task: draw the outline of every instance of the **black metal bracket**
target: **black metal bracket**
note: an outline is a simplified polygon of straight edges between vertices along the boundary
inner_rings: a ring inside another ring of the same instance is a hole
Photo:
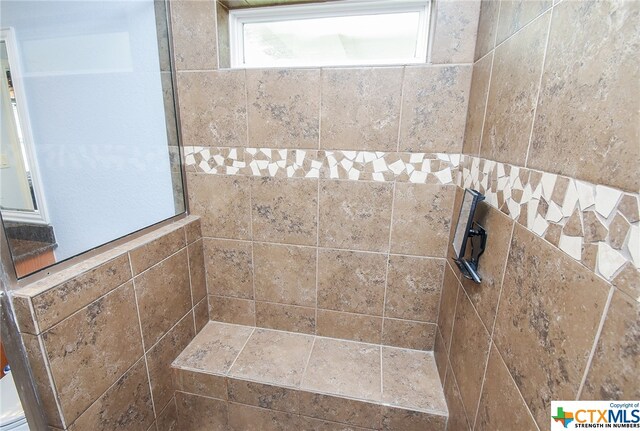
[[[478,272],[479,258],[484,253],[486,245],[487,237],[486,231],[482,226],[475,222],[473,222],[473,227],[468,232],[468,236],[471,242],[471,254],[470,259],[454,259],[461,272],[465,278],[472,280],[477,283],[481,283],[482,279]]]

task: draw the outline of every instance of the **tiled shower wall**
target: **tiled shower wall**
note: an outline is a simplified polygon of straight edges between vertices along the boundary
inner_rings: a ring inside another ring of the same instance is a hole
[[[433,349],[455,187],[453,180],[462,146],[480,2],[438,2],[431,64],[389,67],[234,70],[218,68],[218,51],[224,59],[224,40],[217,40],[216,13],[224,14],[226,10],[212,1],[174,1],[172,13],[182,134],[187,156],[189,201],[192,212],[202,217],[210,317],[214,320],[422,349]]]
[[[435,350],[449,408],[449,430],[491,430],[500,429],[541,430],[549,428],[551,400],[594,399],[637,399],[640,395],[640,378],[638,373],[640,332],[640,238],[638,201],[639,125],[637,102],[640,97],[637,52],[639,44],[640,3],[631,1],[561,1],[482,1],[467,121],[454,214],[459,210],[463,187],[477,188],[487,196],[476,219],[489,231],[487,250],[480,260],[481,285],[468,282],[451,264],[446,266]]]

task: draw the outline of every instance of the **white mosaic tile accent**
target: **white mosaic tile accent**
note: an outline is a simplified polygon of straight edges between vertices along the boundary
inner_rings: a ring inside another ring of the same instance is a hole
[[[487,203],[497,208],[537,235],[545,239],[610,282],[620,273],[627,263],[631,263],[636,269],[640,269],[640,195],[621,191],[610,187],[592,184],[556,174],[519,167],[466,155],[461,155],[457,186],[478,190],[485,195]]]

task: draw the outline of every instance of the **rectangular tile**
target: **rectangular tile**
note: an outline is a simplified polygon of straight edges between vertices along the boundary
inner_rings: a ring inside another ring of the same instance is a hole
[[[371,403],[305,391],[299,392],[300,414],[306,416],[346,424],[352,426],[357,426],[374,429],[379,429],[381,421],[381,409],[379,404]]]
[[[407,410],[383,405],[382,412],[383,417],[382,422],[382,431],[393,431],[397,430],[408,431],[422,431],[426,430],[435,431],[444,431],[447,421],[447,416],[438,415],[429,413]],[[461,431],[463,430],[454,430]]]
[[[145,270],[158,263],[162,260],[178,251],[186,245],[185,231],[183,227],[179,227],[158,237],[150,240],[129,251],[129,255],[134,276],[139,274]]]
[[[228,378],[228,395],[229,401],[259,407],[266,409],[294,413],[298,413],[298,391],[293,389],[232,378]]]
[[[315,334],[316,328],[316,311],[315,307],[311,308],[256,301],[256,325],[259,327],[310,334]]]
[[[241,325],[254,326],[256,321],[255,308],[255,301],[228,297],[209,295],[209,315],[212,320]]]
[[[157,425],[156,431],[178,431],[178,417],[176,401],[174,396],[171,400],[157,416],[156,427]]]
[[[385,318],[383,327],[382,344],[398,347],[419,350],[433,350],[437,328],[437,324],[397,319]]]
[[[317,335],[328,337],[346,339],[377,344],[381,343],[382,323],[382,317],[374,316],[317,309]]]
[[[177,70],[192,69],[217,69],[217,52],[215,14],[215,4],[213,0],[195,2],[187,0],[178,0],[171,4],[171,24],[173,36],[174,56]]]
[[[178,415],[179,430],[190,431],[206,430],[209,431],[228,431],[228,412],[227,403],[221,400],[188,394],[181,392],[176,392],[176,400]]]
[[[206,283],[209,295],[227,296],[254,300],[253,259],[252,244],[248,242],[203,238],[203,244],[205,257]]]
[[[299,420],[298,416],[293,414],[233,403],[229,403],[229,429],[233,431],[257,430],[268,431],[299,431]]]
[[[480,9],[480,2],[445,1],[438,4],[435,11],[436,15],[435,22],[436,22],[431,51],[430,62],[437,64],[448,63],[466,63],[473,62],[474,58],[476,39]]]
[[[203,371],[193,371],[174,367],[172,370],[172,379],[175,390],[197,395],[224,400],[227,400],[227,380],[224,376],[211,374]]]
[[[189,268],[192,300],[194,305],[207,296],[207,291],[203,243],[202,239],[197,241],[188,246],[189,264]]]

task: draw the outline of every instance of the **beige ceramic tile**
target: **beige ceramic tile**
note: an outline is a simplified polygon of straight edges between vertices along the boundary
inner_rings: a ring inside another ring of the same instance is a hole
[[[292,305],[309,306],[316,306],[316,249],[309,247],[290,246],[261,243],[254,243],[253,248],[255,287],[256,300],[274,302]]]
[[[317,335],[328,337],[352,340],[377,344],[381,343],[382,321],[381,317],[358,314],[340,312],[318,309],[317,312]]]
[[[253,299],[254,294],[253,283],[252,246],[249,242],[222,240],[205,238],[203,241],[208,292],[212,295],[221,295],[249,299]]]
[[[295,332],[311,334],[315,334],[316,324],[316,311],[315,307],[303,307],[256,301],[256,325],[260,327]]]
[[[613,400],[640,399],[640,376],[637,371],[638,363],[640,363],[640,353],[637,342],[640,334],[640,303],[615,290],[596,348],[580,399],[607,400]]]
[[[391,240],[391,251],[395,253],[426,256],[445,257],[448,241],[455,187],[423,184],[397,183],[395,187],[394,204]]]
[[[186,241],[184,228],[180,227],[176,229],[137,247],[130,251],[129,254],[134,275],[137,275],[184,247]]]
[[[313,337],[307,335],[288,333],[257,328],[252,335],[230,371],[230,376],[271,384],[290,387],[299,387],[313,342]]]
[[[445,263],[444,259],[438,259],[391,255],[389,261],[385,309],[385,316],[389,317],[436,323],[438,316],[438,310]]]
[[[323,69],[322,80],[321,148],[327,149],[395,151],[397,144],[403,69],[398,67],[392,68],[367,68]]]
[[[444,345],[444,349],[448,356],[455,315],[457,300],[459,293],[462,289],[459,282],[454,273],[448,261],[445,266],[440,305],[438,317],[438,327],[442,336]]]
[[[248,132],[250,147],[295,148],[318,148],[320,89],[320,69],[268,69],[260,70],[250,68],[247,72]]]
[[[255,301],[229,297],[209,295],[209,315],[211,320],[250,326],[255,326]]]
[[[318,257],[318,308],[382,316],[384,295],[386,267],[386,255],[370,253],[325,249],[320,249]]]
[[[170,401],[173,396],[174,390],[172,383],[171,364],[191,341],[195,335],[192,314],[190,312],[167,333],[147,352],[146,357],[148,370],[153,398],[153,402],[157,412],[161,409]]]
[[[136,296],[145,347],[149,348],[181,318],[192,308],[189,278],[189,272],[187,250],[183,250],[138,276],[134,280]]]
[[[247,116],[245,92],[245,70],[229,70],[225,71],[179,72],[177,76],[178,97],[180,104],[180,115],[182,139],[183,146],[192,146],[246,147],[247,142]]]
[[[447,408],[434,359],[433,352],[422,352],[386,347],[382,347],[382,402],[406,408],[425,411],[447,413]]]
[[[551,12],[542,17],[495,50],[487,106],[486,116],[480,151],[480,157],[523,166],[525,163],[542,68],[545,47]]]
[[[154,414],[151,395],[144,360],[141,359],[111,387],[74,422],[70,429],[74,431],[90,430],[95,431],[112,431],[117,430],[146,431],[154,420]]]
[[[135,304],[133,284],[129,282],[97,300],[58,324],[43,334],[45,344],[53,378],[60,397],[60,402],[66,422],[70,423],[74,420],[110,386],[118,380],[126,370],[143,355],[142,341]],[[92,367],[86,367],[86,363],[91,363]]]
[[[229,403],[229,427],[230,431],[260,430],[265,431],[299,431],[299,417],[293,414],[233,403]]]
[[[434,357],[438,371],[441,383],[445,383],[445,376],[448,365],[448,354],[445,350],[443,338],[439,330],[437,330],[435,340],[433,351],[434,351]]]
[[[195,216],[188,217],[189,222],[184,226],[187,244],[191,244],[202,237],[201,223],[199,217]]]
[[[31,297],[25,296],[14,295],[12,299],[12,303],[17,324],[21,333],[38,334],[39,332],[36,328],[35,316],[31,310]]]
[[[486,56],[473,65],[473,76],[470,90],[469,101],[463,146],[463,153],[477,156],[479,153],[485,116],[485,111],[487,100],[493,57],[493,53]],[[497,2],[489,1],[493,4],[497,4]]]
[[[218,40],[218,58],[220,68],[230,68],[230,43],[229,39],[230,35],[229,28],[229,10],[223,6],[221,2],[217,1],[216,4]]]
[[[189,369],[202,370],[208,373],[222,375],[226,374],[243,347],[254,328],[215,322],[209,322],[203,329],[191,342],[183,351],[174,362],[174,366]]]
[[[447,423],[447,431],[468,431],[472,429],[470,422],[473,422],[473,417],[470,421],[465,411],[457,381],[456,380],[450,367],[447,369],[447,376],[444,388],[444,392],[448,408],[449,416]]]
[[[205,266],[203,247],[203,240],[198,240],[198,241],[188,246],[189,264],[190,277],[192,301],[194,305],[206,297],[207,293]]]
[[[117,257],[57,285],[52,289],[48,290],[32,299],[35,313],[41,331],[44,331],[106,293],[127,281],[131,278],[131,270],[128,257],[125,253]]]
[[[637,125],[640,121],[640,112],[636,109],[640,91],[640,72],[637,66],[637,55],[629,47],[640,43],[637,17],[640,12],[640,3],[634,1],[617,3],[563,1],[554,8],[550,37],[528,164],[532,167],[586,180],[596,184],[605,184],[625,190],[637,192],[640,187],[640,176],[628,174],[635,171],[640,164],[640,150]]]
[[[188,173],[187,176],[190,210],[201,217],[202,231],[204,237],[211,237],[237,239],[250,239],[250,226],[251,222],[250,203],[250,178],[241,176],[226,176]]]
[[[179,431],[177,407],[176,402],[174,397],[164,408],[161,412],[158,413],[156,423],[157,428],[156,429],[158,431]],[[155,429],[150,427],[149,431],[153,431]]]
[[[209,320],[208,297],[204,297],[199,303],[194,306],[193,310],[194,316],[195,328],[196,334],[207,324]]]
[[[253,179],[251,183],[253,236],[254,240],[303,245],[316,245],[317,239],[317,228],[318,182],[313,179],[302,179],[262,177]]]
[[[172,379],[175,390],[197,395],[224,400],[227,400],[227,380],[224,376],[202,372],[196,372],[184,369],[174,367],[172,370]]]
[[[629,261],[616,276],[611,283],[623,292],[632,297],[640,300],[640,271]]]
[[[228,413],[227,404],[225,401],[193,395],[181,392],[176,392],[176,401],[178,413],[178,422],[180,430],[191,431],[203,430],[212,431],[228,431]]]
[[[177,70],[194,69],[217,69],[217,53],[215,7],[215,0],[198,1],[188,0],[176,0],[171,3],[171,24],[173,37],[174,57]]]
[[[485,55],[494,48],[499,9],[500,2],[492,0],[482,0],[481,3],[475,50],[475,61]]]
[[[476,38],[480,9],[480,1],[465,1],[450,0],[438,2],[436,10],[436,22],[431,51],[431,63],[468,63],[473,62],[476,43]]]
[[[461,152],[467,110],[468,96],[472,71],[472,66],[468,66],[414,66],[406,68],[403,89],[402,120],[401,119],[399,151],[425,152]]]
[[[499,44],[512,35],[551,6],[552,0],[510,0],[500,2],[500,15],[497,30],[497,38],[496,43]]]
[[[340,395],[363,400],[379,401],[381,397],[381,380],[380,347],[372,345],[347,341],[342,341],[317,337],[313,349],[302,384],[302,389],[308,391],[318,391],[322,393]]]
[[[493,345],[489,358],[475,428],[480,431],[492,431],[498,429],[507,429],[511,428],[521,430],[534,431],[538,429],[508,370],[497,349]],[[501,413],[506,410],[512,413],[507,417]]]
[[[319,242],[321,246],[372,251],[388,251],[392,198],[392,183],[383,183],[361,182],[328,180],[322,181],[320,186],[319,229]]]
[[[382,337],[382,344],[398,347],[420,350],[433,350],[437,328],[436,324],[397,319],[385,318]]]
[[[373,429],[379,429],[381,418],[381,410],[379,404],[353,400],[345,398],[310,392],[299,391],[300,414],[305,416],[342,423],[352,426],[358,426]]]
[[[601,317],[608,293],[608,287],[606,283],[571,258],[520,226],[516,224],[511,245],[494,332],[494,341],[524,398],[540,426],[545,427],[549,420],[548,415],[551,399],[573,399],[576,395]]]
[[[288,388],[269,385],[244,380],[228,378],[228,387],[229,401],[268,409],[294,413],[298,413],[298,391]]]
[[[298,429],[301,429],[309,431],[369,431],[372,429],[356,427],[350,425],[318,419],[303,416],[298,417]]]
[[[398,430],[407,431],[444,431],[447,421],[447,416],[408,410],[387,406],[383,406],[382,411],[383,418],[382,421],[382,431],[394,431]]]

